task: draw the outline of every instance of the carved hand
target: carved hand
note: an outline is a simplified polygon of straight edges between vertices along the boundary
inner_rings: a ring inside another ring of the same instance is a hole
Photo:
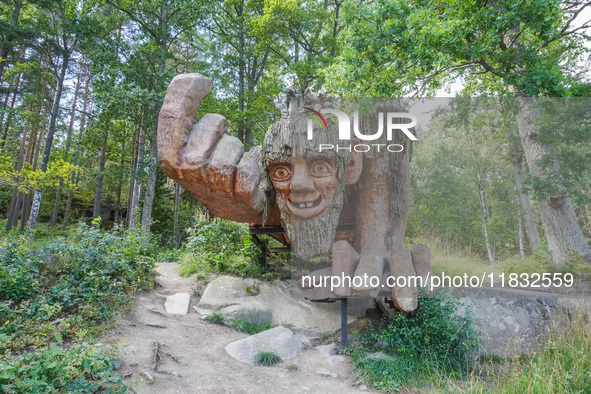
[[[219,114],[205,114],[200,121],[196,117],[200,103],[212,91],[212,80],[199,74],[183,74],[175,77],[168,87],[159,116],[158,129],[158,155],[160,163],[167,176],[175,180],[192,194],[216,216],[237,222],[260,223],[265,200],[265,194],[260,184],[263,177],[260,165],[254,155],[244,151],[244,147],[240,140],[227,134],[226,119]]]

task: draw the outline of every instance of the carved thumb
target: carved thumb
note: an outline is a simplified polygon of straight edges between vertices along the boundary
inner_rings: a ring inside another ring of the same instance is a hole
[[[175,77],[171,82],[166,92],[163,104],[159,115],[158,126],[158,156],[161,165],[167,175],[175,178],[175,170],[181,166],[181,150],[186,145],[188,136],[192,127],[196,121],[196,117],[201,101],[211,92],[213,84],[212,80],[197,73],[191,74],[182,74]]]

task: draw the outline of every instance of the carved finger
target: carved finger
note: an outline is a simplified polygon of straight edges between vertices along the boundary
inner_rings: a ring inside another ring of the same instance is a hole
[[[347,241],[341,240],[333,244],[332,251],[332,275],[341,278],[341,279],[346,278],[352,279],[354,275],[357,264],[359,260],[359,255]],[[346,282],[346,280],[341,280],[340,286],[333,288],[333,293],[338,297],[347,297],[353,294],[352,288]]]
[[[357,268],[355,271],[355,277],[360,277],[365,279],[360,281],[360,286],[353,286],[354,294],[358,296],[370,297],[373,298],[377,297],[381,287],[379,282],[384,271],[385,260],[383,256],[376,252],[368,252],[361,255]],[[374,285],[372,287],[370,278],[376,278]]]
[[[251,206],[254,212],[262,212],[265,201],[265,195],[263,190],[259,187],[262,177],[262,170],[256,158],[251,153],[245,152],[237,167],[234,193],[237,199],[247,206]]]
[[[395,285],[392,289],[393,303],[400,311],[409,312],[415,310],[417,307],[417,288],[415,283],[409,279],[416,275],[412,262],[411,255],[408,249],[401,247],[394,251],[390,255],[389,262],[391,275],[395,277],[406,277],[406,286],[399,286]]]
[[[182,163],[180,169],[180,178],[183,179],[206,184],[209,182],[208,175],[208,165],[214,149],[226,130],[226,118],[217,114],[207,114],[197,123],[193,127],[187,143],[182,153]]]
[[[183,74],[175,77],[170,84],[167,90],[159,116],[158,125],[158,136],[157,140],[159,160],[166,174],[177,179],[176,170],[181,166],[181,151],[187,142],[187,137],[194,123],[201,101],[212,91],[212,80],[199,74]]]
[[[225,134],[216,145],[209,163],[208,176],[209,174],[209,189],[217,195],[225,195],[231,197],[233,196],[234,184],[238,163],[244,154],[244,147],[238,138]]]
[[[416,274],[420,276],[425,280],[426,280],[428,276],[432,276],[432,272],[431,259],[430,251],[427,245],[421,244],[417,244],[412,247],[411,253],[412,261]]]

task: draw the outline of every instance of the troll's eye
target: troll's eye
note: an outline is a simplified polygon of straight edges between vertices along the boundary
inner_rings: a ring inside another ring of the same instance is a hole
[[[323,161],[317,161],[311,165],[311,170],[314,175],[327,175],[331,174],[331,172],[329,164]]]
[[[273,180],[280,181],[285,181],[290,179],[291,175],[291,169],[286,167],[281,166],[276,168],[275,168],[272,172],[271,176]]]

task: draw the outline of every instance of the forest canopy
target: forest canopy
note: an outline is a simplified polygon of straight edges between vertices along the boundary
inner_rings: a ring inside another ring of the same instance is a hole
[[[582,1],[530,0],[479,1],[225,0],[42,1],[6,0],[0,2],[0,207],[6,230],[32,231],[41,223],[60,228],[101,217],[103,224],[141,232],[145,244],[152,238],[171,246],[179,247],[202,207],[191,195],[165,176],[157,163],[157,118],[167,85],[179,73],[200,73],[214,80],[213,93],[203,101],[199,114],[218,113],[227,118],[229,133],[239,138],[248,148],[261,144],[268,126],[280,118],[272,97],[292,87],[302,93],[306,88],[329,91],[335,96],[382,97],[456,95],[447,112],[436,113],[428,130],[419,130],[411,171],[411,206],[407,237],[418,240],[431,236],[476,252],[492,263],[500,257],[548,250],[559,261],[572,252],[591,259],[588,241],[591,235],[591,137],[589,122],[589,51],[590,3]],[[567,105],[543,112],[553,127],[540,127],[526,117],[543,97],[582,98]],[[497,98],[486,103],[461,101],[469,96]],[[513,105],[502,100],[513,96]]]

